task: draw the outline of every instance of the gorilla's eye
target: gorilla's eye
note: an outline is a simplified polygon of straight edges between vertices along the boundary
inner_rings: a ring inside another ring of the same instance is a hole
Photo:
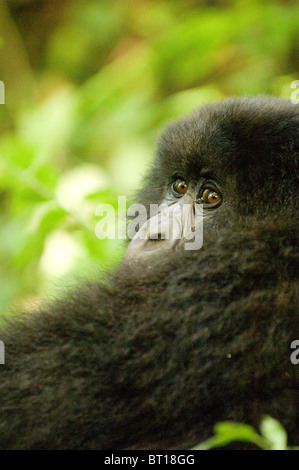
[[[188,186],[188,185],[185,180],[177,179],[172,185],[172,190],[175,196],[178,197],[179,197],[185,194],[187,190]]]
[[[204,205],[212,207],[218,207],[222,201],[222,199],[221,195],[217,192],[213,190],[209,189],[205,189],[202,195],[201,199]]]

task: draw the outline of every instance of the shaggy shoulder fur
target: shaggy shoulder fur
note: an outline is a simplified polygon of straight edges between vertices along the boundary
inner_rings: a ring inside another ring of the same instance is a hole
[[[146,264],[141,261],[122,263],[106,284],[96,283],[66,294],[65,298],[48,304],[33,314],[9,317],[0,327],[0,337],[6,347],[6,364],[0,367],[0,449],[188,449],[211,436],[213,427],[218,421],[235,420],[258,426],[263,415],[268,414],[281,421],[288,431],[290,444],[299,444],[298,399],[298,367],[290,362],[290,342],[299,338],[298,319],[298,187],[299,125],[297,108],[286,101],[267,97],[228,99],[207,106],[168,126],[160,138],[157,158],[139,196],[139,201],[147,205],[160,202],[174,175],[196,181],[201,178],[213,178],[221,188],[223,202],[204,226],[204,246],[196,252],[180,251],[153,258]]]

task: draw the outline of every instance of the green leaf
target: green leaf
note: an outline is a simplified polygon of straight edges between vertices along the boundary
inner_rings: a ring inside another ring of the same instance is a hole
[[[273,450],[287,450],[287,434],[285,430],[281,424],[276,420],[270,417],[271,416],[266,416],[262,421],[260,428],[262,436],[269,441]]]

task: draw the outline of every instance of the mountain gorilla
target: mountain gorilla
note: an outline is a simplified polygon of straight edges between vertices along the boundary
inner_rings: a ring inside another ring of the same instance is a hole
[[[128,247],[127,254],[118,269],[104,282],[94,283],[65,294],[65,298],[43,305],[36,313],[10,316],[1,324],[0,339],[5,343],[5,365],[0,366],[0,448],[6,449],[188,449],[211,436],[214,423],[225,420],[241,421],[258,427],[263,415],[268,414],[277,419],[287,428],[290,444],[298,444],[298,367],[291,362],[291,343],[298,338],[298,211],[299,116],[297,107],[282,99],[260,96],[249,98],[236,98],[206,105],[184,118],[168,125],[159,140],[157,158],[137,198],[150,211],[150,204],[164,203],[164,211],[153,216],[153,224],[145,223]],[[197,229],[203,226],[203,246],[199,249],[187,249]],[[177,222],[168,239],[163,236],[167,219]],[[181,220],[176,214],[185,200],[188,210]],[[196,207],[202,207],[201,218],[197,213]]]

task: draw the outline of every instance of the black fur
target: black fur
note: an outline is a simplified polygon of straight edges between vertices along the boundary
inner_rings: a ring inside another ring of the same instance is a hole
[[[230,99],[204,107],[183,119],[168,126],[159,141],[158,157],[138,200],[145,204],[161,202],[164,190],[176,174],[196,182],[205,170],[219,182],[224,202],[205,225],[203,248],[196,252],[181,251],[151,258],[149,262],[123,263],[106,284],[93,284],[67,295],[66,299],[47,305],[35,314],[9,318],[0,329],[0,338],[6,345],[6,365],[0,367],[0,449],[188,449],[211,436],[214,423],[225,420],[237,420],[258,426],[263,415],[268,414],[280,420],[289,433],[290,444],[298,444],[298,367],[290,362],[290,343],[298,337],[298,189],[299,123],[297,107],[287,101],[266,97]]]

